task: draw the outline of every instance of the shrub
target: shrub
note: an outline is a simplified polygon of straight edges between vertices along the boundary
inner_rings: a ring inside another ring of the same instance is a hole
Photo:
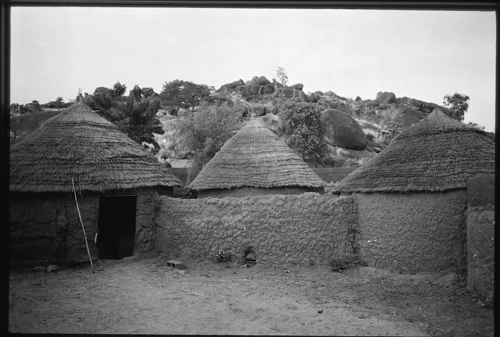
[[[316,104],[312,103],[303,102],[297,99],[293,99],[288,101],[284,104],[283,108],[279,110],[279,116],[282,122],[279,131],[280,134],[285,136],[288,145],[298,154],[304,159],[313,154],[322,157],[327,154],[327,147],[324,138],[325,129],[324,125],[320,120],[321,115]]]
[[[232,106],[225,103],[219,105],[212,105],[204,104],[195,112],[186,112],[182,119],[183,122],[178,125],[180,132],[186,135],[187,142],[186,146],[195,154],[193,163],[188,174],[188,183],[194,180],[205,164],[209,162],[225,143],[240,127],[240,119],[246,109],[243,105],[236,103]]]

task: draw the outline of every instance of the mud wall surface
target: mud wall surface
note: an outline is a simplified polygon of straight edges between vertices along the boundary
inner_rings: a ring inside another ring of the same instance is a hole
[[[151,253],[154,249],[156,238],[155,234],[156,228],[154,219],[158,210],[158,206],[157,202],[158,198],[158,193],[153,189],[142,189],[140,190],[133,190],[125,192],[128,194],[133,194],[137,195],[136,208],[136,230],[134,251],[134,255],[142,255]]]
[[[467,184],[467,195],[468,199],[467,222],[468,256],[468,268],[467,283],[468,289],[476,292],[486,299],[493,300],[494,292],[494,238],[495,216],[495,176],[483,176],[470,179]]]
[[[14,264],[30,262],[43,264],[68,262],[68,263],[88,261],[89,260],[84,237],[73,194],[69,193],[12,193],[10,200],[10,222],[9,261]],[[78,203],[87,238],[92,259],[97,259],[98,251],[94,243],[94,238],[98,228],[97,226],[99,202],[99,194],[84,194],[78,196]]]
[[[267,195],[232,198],[177,199],[160,196],[161,208],[156,219],[158,225],[156,248],[159,253],[170,255],[180,251],[193,257],[214,258],[219,250],[231,251],[236,261],[243,262],[245,249],[252,245],[258,263],[286,265],[303,264],[328,264],[331,258],[337,254],[352,251],[353,232],[356,228],[357,218],[356,204],[353,197],[336,197],[332,195],[321,195],[317,193],[307,193],[299,195]]]
[[[214,198],[235,197],[239,198],[248,196],[267,195],[276,195],[301,194],[309,192],[323,193],[323,188],[317,188],[317,189],[302,187],[278,188],[262,188],[244,187],[239,188],[229,189],[217,189],[203,190],[198,193],[198,198]]]
[[[454,271],[458,268],[464,269],[467,263],[466,226],[466,191],[466,189],[446,192],[400,194],[390,193],[356,194],[359,217],[359,226],[360,233],[356,233],[356,247],[359,257],[370,266],[387,269],[397,270],[404,273],[421,272],[439,272],[447,270]]]
[[[10,221],[9,260],[11,264],[34,263],[46,264],[51,263],[72,263],[85,262],[89,260],[85,240],[73,193],[12,193],[10,197]],[[134,254],[144,254],[152,251],[155,243],[155,224],[154,220],[158,193],[153,189],[143,189],[105,193],[101,195],[136,195],[136,233]],[[77,194],[78,205],[84,226],[91,257],[95,261],[98,257],[98,251],[94,239],[98,229],[100,194],[94,193]]]

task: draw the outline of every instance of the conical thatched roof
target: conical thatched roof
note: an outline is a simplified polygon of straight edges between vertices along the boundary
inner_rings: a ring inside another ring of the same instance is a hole
[[[230,189],[242,187],[268,188],[289,187],[321,188],[324,184],[320,177],[281,139],[257,120],[252,120],[227,141],[218,153],[209,161],[190,185],[193,190],[222,189]]]
[[[357,192],[394,192],[443,191],[452,189],[465,188],[468,179],[479,174],[495,174],[495,141],[487,136],[485,132],[450,118],[441,111],[436,109],[425,119],[420,121],[395,137],[386,149],[367,163],[350,174],[335,188],[334,193],[344,192],[348,193]]]
[[[47,120],[33,133],[12,147],[10,153],[10,191],[17,192],[72,192],[72,178],[77,191],[94,191],[99,192],[120,189],[131,189],[158,186],[181,186],[181,182],[152,155],[122,132],[113,124],[100,116],[83,103],[76,103],[61,113]]]

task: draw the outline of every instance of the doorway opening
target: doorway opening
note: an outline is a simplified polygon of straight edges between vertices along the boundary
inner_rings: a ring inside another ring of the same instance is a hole
[[[121,195],[119,196],[101,196],[99,206],[98,233],[96,243],[99,253],[99,259],[121,259],[124,257],[133,256],[135,240],[136,214],[136,201],[137,197],[134,195]]]

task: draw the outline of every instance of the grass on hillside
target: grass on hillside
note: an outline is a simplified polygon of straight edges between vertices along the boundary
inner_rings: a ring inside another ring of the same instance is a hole
[[[43,122],[52,117],[60,113],[63,109],[45,110],[40,112],[30,113],[18,116],[11,117],[10,120],[11,142],[17,142],[24,136],[36,130]]]

